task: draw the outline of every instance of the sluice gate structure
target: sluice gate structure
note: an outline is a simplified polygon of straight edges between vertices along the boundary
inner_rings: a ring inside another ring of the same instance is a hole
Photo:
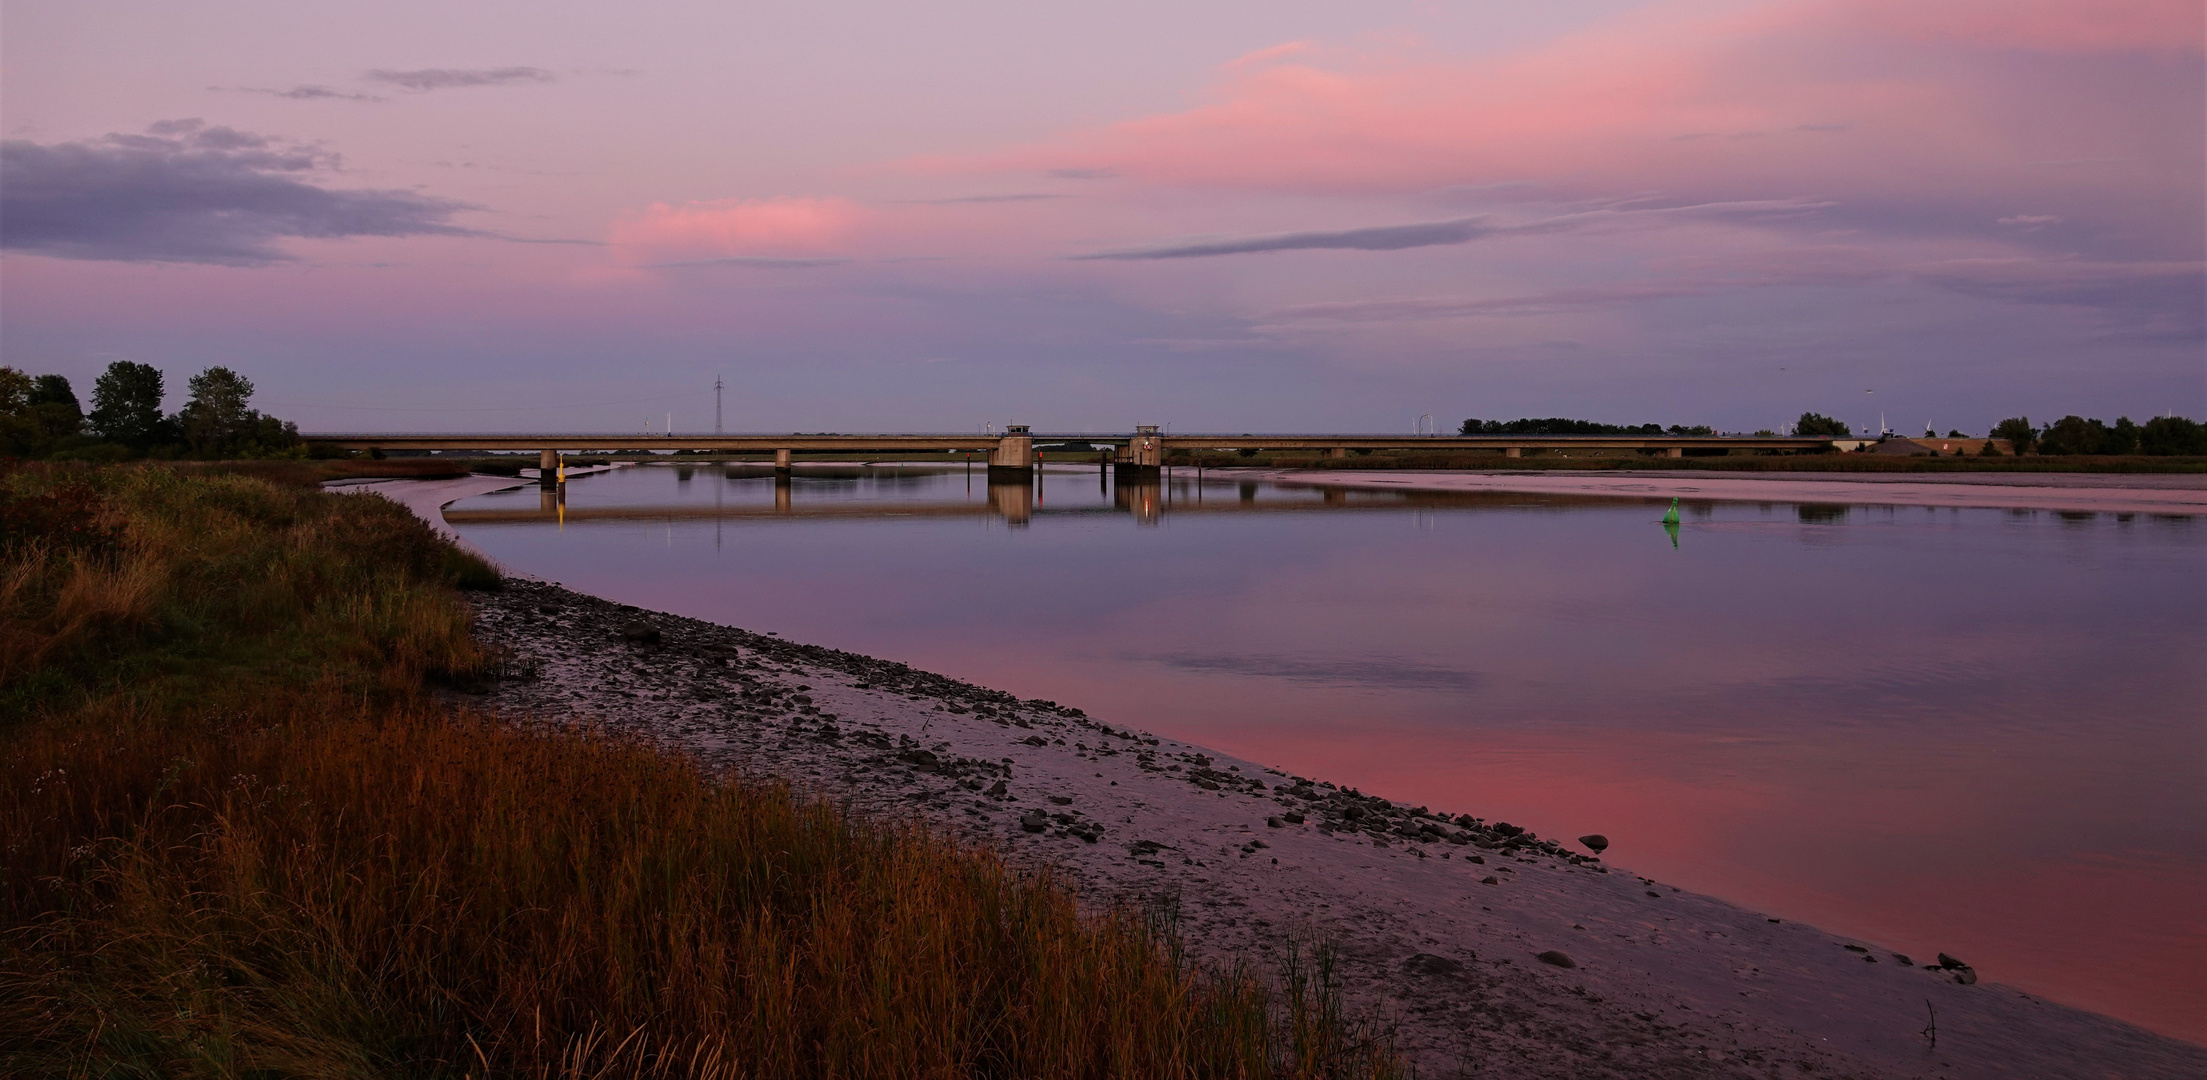
[[[1360,450],[1493,451],[1508,459],[1539,450],[1616,450],[1678,458],[1692,452],[1813,452],[1831,447],[1828,438],[1785,436],[1606,436],[1239,434],[1179,434],[1144,425],[1131,433],[1034,433],[1027,426],[1011,425],[1003,433],[622,435],[567,433],[317,433],[302,435],[308,443],[334,449],[365,451],[379,455],[389,451],[537,451],[541,483],[554,483],[561,453],[663,452],[680,450],[772,456],[775,470],[788,472],[800,454],[933,453],[986,453],[989,478],[999,482],[1030,479],[1039,462],[1038,445],[1083,444],[1097,448],[1116,472],[1136,478],[1154,477],[1174,451],[1316,451],[1338,459]]]

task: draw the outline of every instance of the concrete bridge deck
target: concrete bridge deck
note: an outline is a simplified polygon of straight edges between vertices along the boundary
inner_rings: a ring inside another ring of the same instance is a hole
[[[315,433],[302,436],[310,443],[346,450],[536,450],[548,475],[562,452],[683,450],[773,454],[777,469],[788,469],[796,453],[988,452],[991,475],[1027,474],[1036,463],[1035,444],[1073,442],[1112,447],[1114,461],[1122,470],[1155,471],[1174,450],[1317,450],[1339,458],[1359,449],[1491,450],[1514,458],[1531,449],[1611,449],[1682,457],[1686,451],[1814,451],[1830,447],[1825,438],[1769,436],[1407,436],[1395,434],[1165,433],[1146,425],[1131,433],[1037,433],[1015,424],[1002,433],[964,433],[620,435],[580,433]]]

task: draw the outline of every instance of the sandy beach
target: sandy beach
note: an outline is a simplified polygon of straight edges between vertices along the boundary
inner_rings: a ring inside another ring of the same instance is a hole
[[[1423,1076],[2177,1077],[2207,1075],[2207,1050],[2002,987],[1998,976],[1835,936],[1633,875],[1631,851],[1611,848],[1601,860],[1573,838],[1535,838],[1483,817],[1480,806],[1410,807],[1143,732],[1140,717],[1087,716],[1076,702],[1025,700],[884,661],[652,612],[519,577],[503,592],[478,597],[478,634],[510,656],[505,677],[471,699],[512,716],[606,724],[641,734],[720,767],[786,779],[811,793],[900,818],[917,818],[1070,875],[1092,899],[1177,897],[1188,940],[1204,953],[1272,964],[1293,936],[1335,943],[1351,1004],[1390,1027]],[[485,479],[368,485],[405,503],[443,530],[441,505],[515,482]],[[1584,484],[1769,484],[1765,480],[1530,476],[1502,480]],[[1280,480],[1368,485],[1395,477],[1297,474]],[[2202,491],[2153,487],[2147,493],[2200,501]],[[2132,495],[2099,487],[2094,496],[2117,502]],[[1595,493],[1644,498],[1664,492],[1610,490]],[[1472,485],[1491,478],[1434,473]]]

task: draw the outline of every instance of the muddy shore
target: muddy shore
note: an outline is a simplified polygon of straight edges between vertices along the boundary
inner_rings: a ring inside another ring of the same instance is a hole
[[[1933,474],[1767,473],[1729,475],[1704,472],[1578,471],[1567,473],[1448,471],[1354,471],[1218,469],[1211,474],[1318,488],[1440,493],[1506,492],[1627,499],[1680,499],[1688,502],[1703,501],[1987,509],[2097,514],[2207,515],[2207,475],[1990,473]]]
[[[1562,838],[1536,838],[1480,816],[1479,807],[1408,807],[1141,731],[1139,717],[1088,717],[1075,704],[1020,699],[894,663],[639,609],[516,576],[504,592],[478,596],[478,633],[510,657],[504,676],[469,699],[513,715],[601,723],[637,732],[719,768],[786,779],[811,793],[896,818],[922,820],[1067,874],[1092,898],[1176,896],[1189,942],[1212,955],[1273,964],[1292,935],[1334,942],[1352,1006],[1387,1024],[1422,1076],[2178,1077],[2207,1075],[2207,1050],[2001,987],[1998,977],[1845,939],[1641,878]],[[384,486],[440,527],[443,503],[512,481]]]

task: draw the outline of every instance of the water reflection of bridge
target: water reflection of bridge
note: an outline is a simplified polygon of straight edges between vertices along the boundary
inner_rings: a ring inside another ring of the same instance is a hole
[[[1649,501],[1644,497],[1532,494],[1509,492],[1376,492],[1337,489],[1284,489],[1267,482],[1243,480],[1168,480],[1112,483],[1110,506],[1097,502],[1051,505],[1045,487],[1023,482],[987,482],[984,497],[964,500],[804,499],[799,492],[810,485],[775,477],[772,502],[644,504],[571,506],[566,503],[566,485],[540,490],[537,507],[447,508],[443,517],[454,526],[560,525],[797,520],[922,519],[988,518],[1023,527],[1038,517],[1082,518],[1130,516],[1140,525],[1154,525],[1170,514],[1270,514],[1320,511],[1579,506]]]

